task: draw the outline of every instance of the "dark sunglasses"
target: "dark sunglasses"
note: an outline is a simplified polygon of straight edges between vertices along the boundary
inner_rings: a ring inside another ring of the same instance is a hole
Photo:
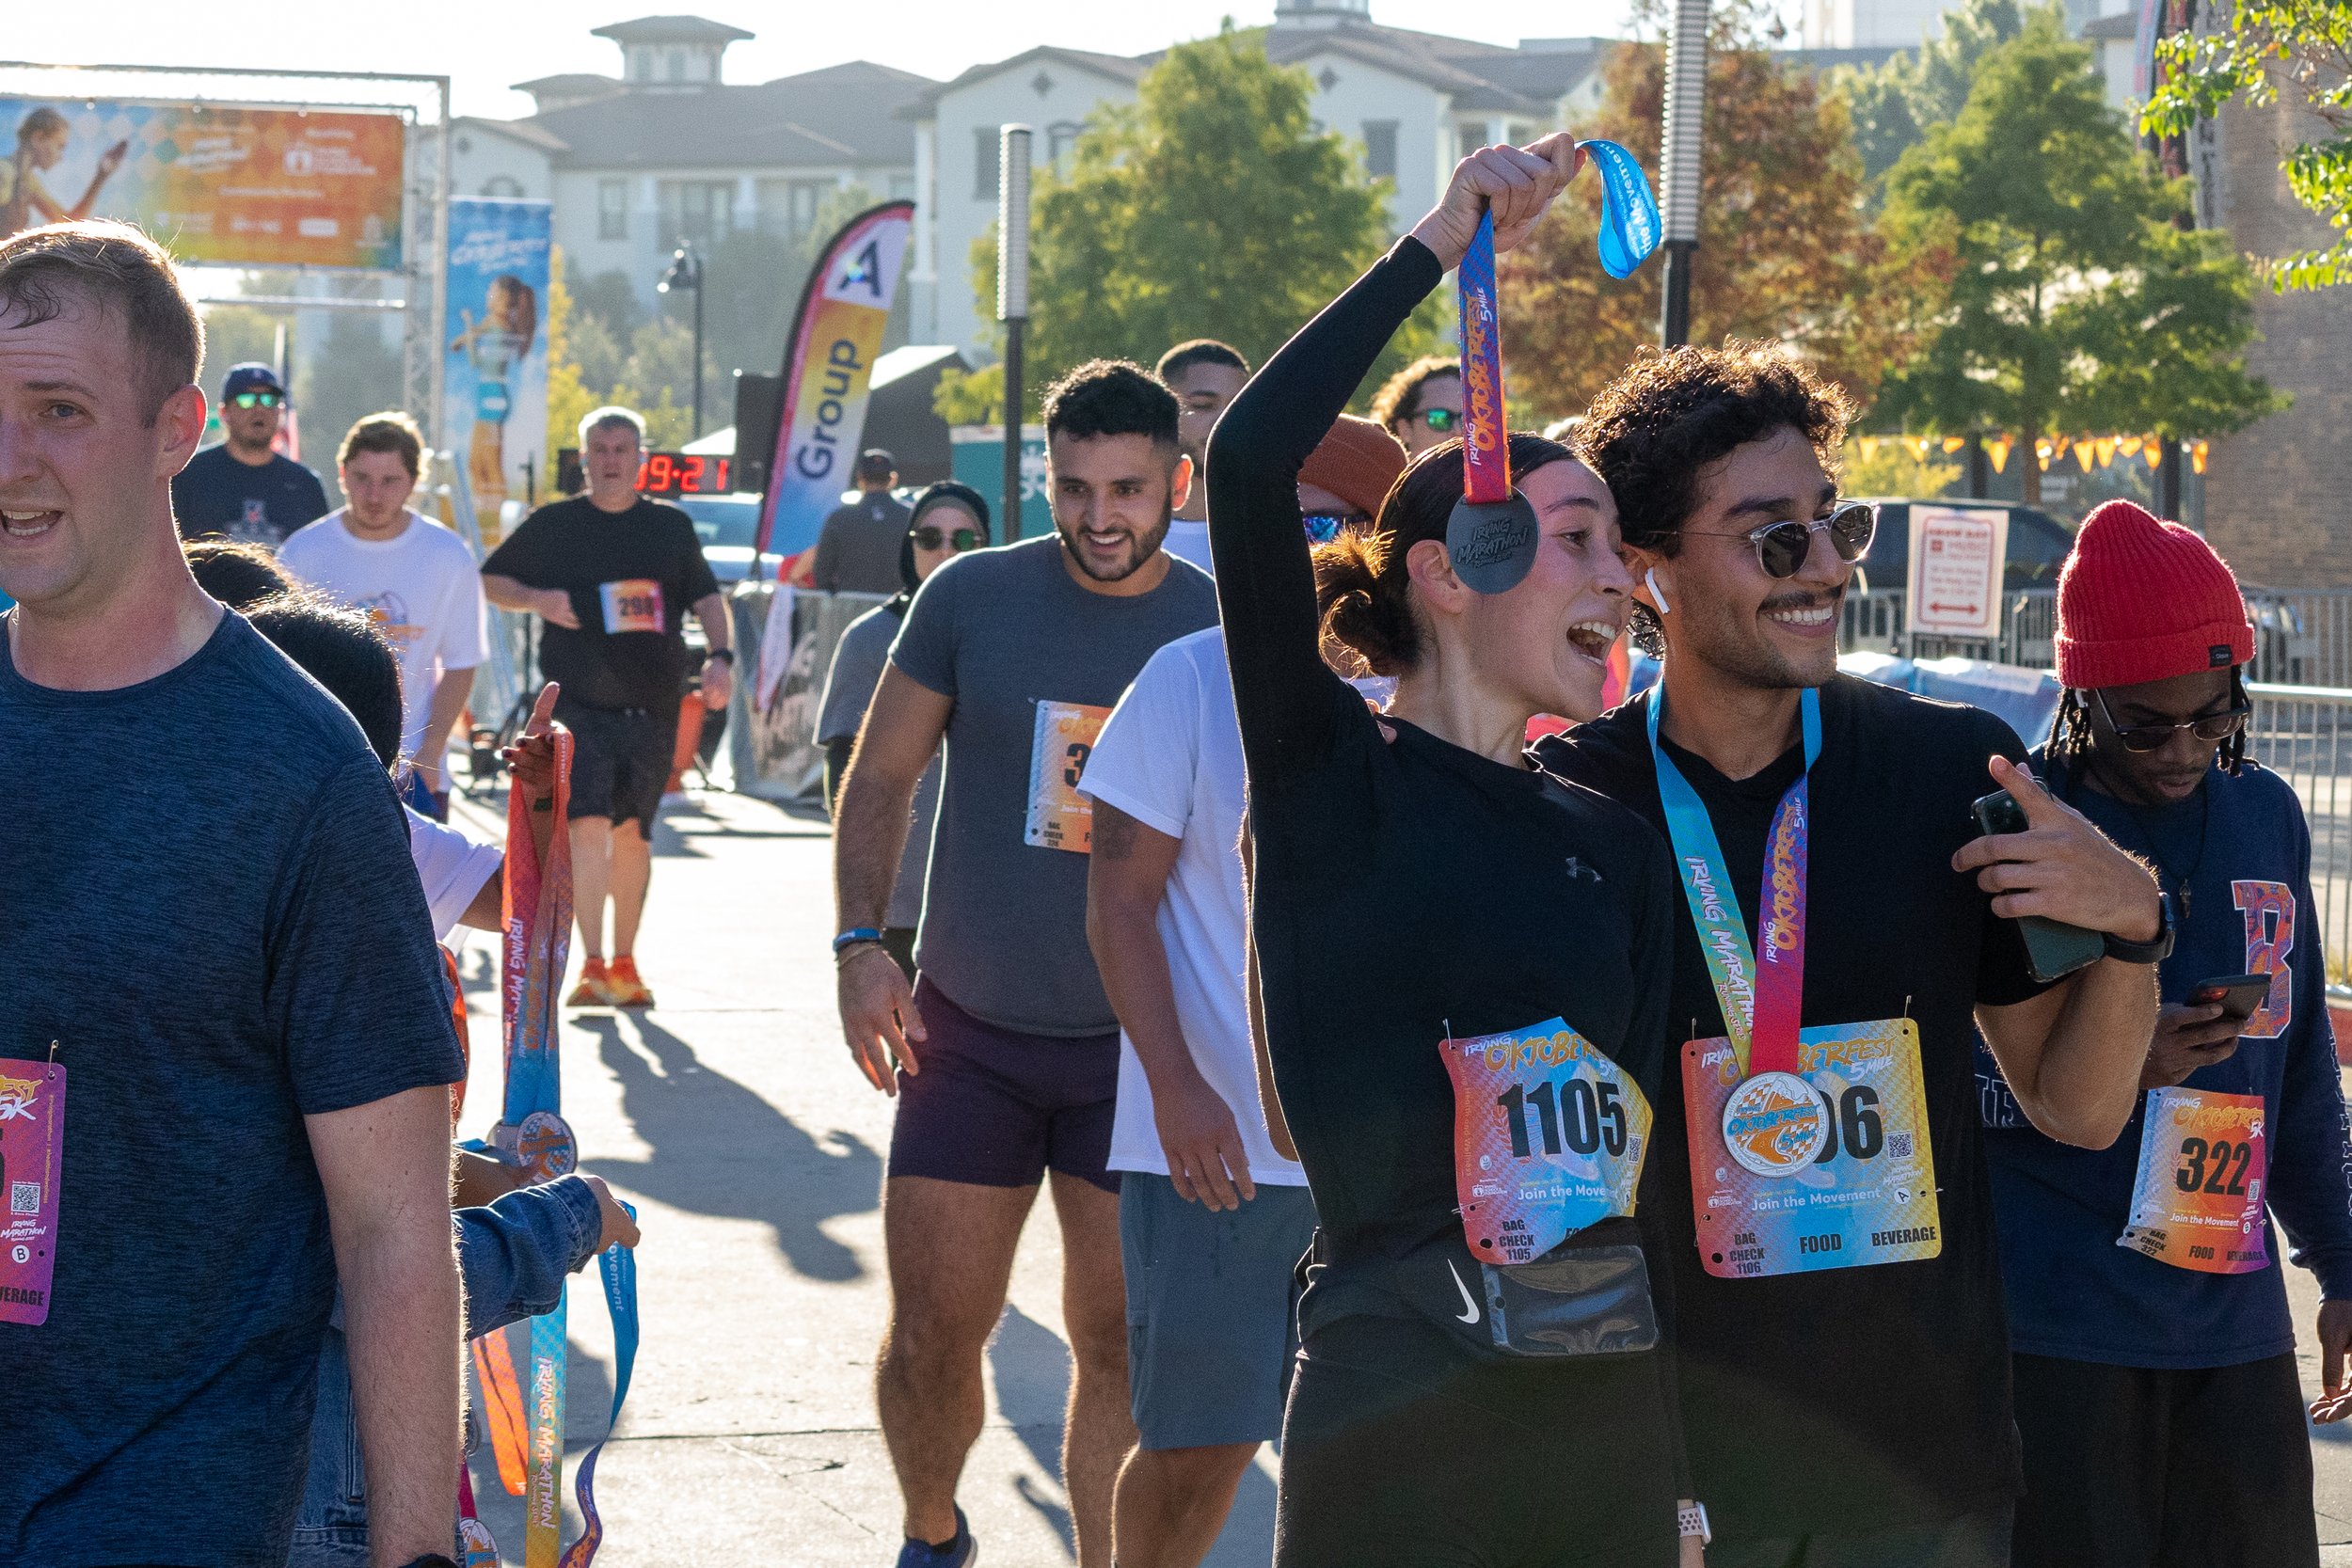
[[[965,527],[956,528],[951,533],[934,525],[919,525],[911,531],[916,547],[926,550],[936,550],[946,545],[959,553],[975,547],[981,538],[976,529]]]
[[[281,394],[274,391],[244,391],[234,395],[230,401],[239,408],[249,409],[257,406],[275,407],[281,405],[283,399]]]
[[[1432,432],[1442,436],[1452,434],[1464,416],[1459,412],[1442,407],[1433,407],[1422,411],[1419,417]]]
[[[1302,522],[1308,540],[1313,544],[1330,543],[1349,529],[1361,526],[1371,520],[1362,514],[1335,515],[1319,514],[1303,515]]]
[[[2244,727],[2249,716],[2249,709],[2243,706],[2185,721],[2124,726],[2117,722],[2102,692],[2094,689],[2092,694],[2107,722],[2126,751],[2137,754],[2155,752],[2169,742],[2177,732],[2186,730],[2200,741],[2214,743],[2227,739]]]
[[[1878,521],[1877,508],[1870,503],[1851,502],[1837,507],[1828,515],[1809,522],[1788,518],[1740,533],[1703,533],[1699,536],[1743,539],[1756,548],[1760,566],[1767,576],[1775,579],[1791,578],[1802,569],[1810,552],[1812,533],[1824,531],[1840,560],[1851,564],[1867,553]]]

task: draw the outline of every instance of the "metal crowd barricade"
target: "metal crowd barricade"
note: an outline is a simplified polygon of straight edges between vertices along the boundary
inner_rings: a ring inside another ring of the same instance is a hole
[[[2278,774],[2294,788],[2304,808],[2312,841],[2311,881],[2316,909],[2307,911],[2296,940],[2319,942],[2331,985],[2352,984],[2352,689],[2249,682],[2249,690],[2254,709],[2248,743],[2249,755]]]
[[[822,799],[824,752],[815,736],[819,703],[837,642],[850,623],[886,600],[887,595],[803,591],[766,580],[738,584],[730,599],[739,657],[727,733],[737,791],[774,801]],[[782,655],[763,645],[771,630],[789,641]],[[779,594],[789,595],[780,609],[776,602]]]

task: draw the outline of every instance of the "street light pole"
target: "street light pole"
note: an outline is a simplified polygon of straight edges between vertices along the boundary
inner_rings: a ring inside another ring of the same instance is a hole
[[[1708,43],[1708,0],[1677,0],[1667,58],[1662,153],[1664,249],[1666,253],[1660,329],[1661,345],[1670,351],[1686,343],[1689,338],[1691,276],[1697,242]]]
[[[1021,536],[1024,335],[1028,311],[1029,206],[1032,130],[1025,125],[1005,124],[1000,129],[999,214],[999,269],[996,315],[1006,333],[1004,359],[1003,536],[1008,544]]]
[[[663,293],[671,293],[674,286],[691,289],[693,296],[692,333],[692,428],[696,439],[702,435],[704,371],[704,284],[703,263],[690,243],[681,243],[657,289]]]

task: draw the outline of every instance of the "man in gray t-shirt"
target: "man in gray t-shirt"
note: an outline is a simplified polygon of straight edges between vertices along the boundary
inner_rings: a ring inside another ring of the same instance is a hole
[[[1135,1434],[1128,1403],[1116,1178],[1105,1172],[1118,1069],[1118,1026],[1089,949],[1086,916],[1091,808],[1076,786],[1099,725],[1157,647],[1216,621],[1210,578],[1161,549],[1191,471],[1178,446],[1176,398],[1138,366],[1099,360],[1070,372],[1044,402],[1055,535],[961,557],[931,575],[913,600],[870,709],[835,817],[840,1013],[854,1059],[878,1089],[899,1096],[883,1210],[894,1304],[877,1373],[881,1418],[904,1496],[908,1562],[961,1568],[975,1548],[954,1497],[955,1480],[979,1427],[982,1348],[1002,1309],[1014,1243],[1048,1173],[1063,1234],[1065,1318],[1076,1370],[1064,1462],[1082,1564],[1107,1561],[1112,1482]],[[912,991],[879,940],[918,776],[944,741],[944,773]]]

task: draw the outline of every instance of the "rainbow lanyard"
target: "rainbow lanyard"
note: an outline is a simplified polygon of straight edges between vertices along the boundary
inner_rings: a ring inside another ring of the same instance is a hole
[[[1508,454],[1499,324],[1498,287],[1491,211],[1483,214],[1471,242],[1458,265],[1457,279],[1465,409],[1465,499],[1481,505],[1509,500],[1512,487]]]
[[[1733,1049],[1746,1075],[1799,1071],[1799,1034],[1804,951],[1810,771],[1822,749],[1818,690],[1806,689],[1801,698],[1804,769],[1780,800],[1768,839],[1763,885],[1767,908],[1757,928],[1765,945],[1760,959],[1752,946],[1722,849],[1706,807],[1658,741],[1665,696],[1662,685],[1652,694],[1647,716],[1648,735],[1674,856]]]

